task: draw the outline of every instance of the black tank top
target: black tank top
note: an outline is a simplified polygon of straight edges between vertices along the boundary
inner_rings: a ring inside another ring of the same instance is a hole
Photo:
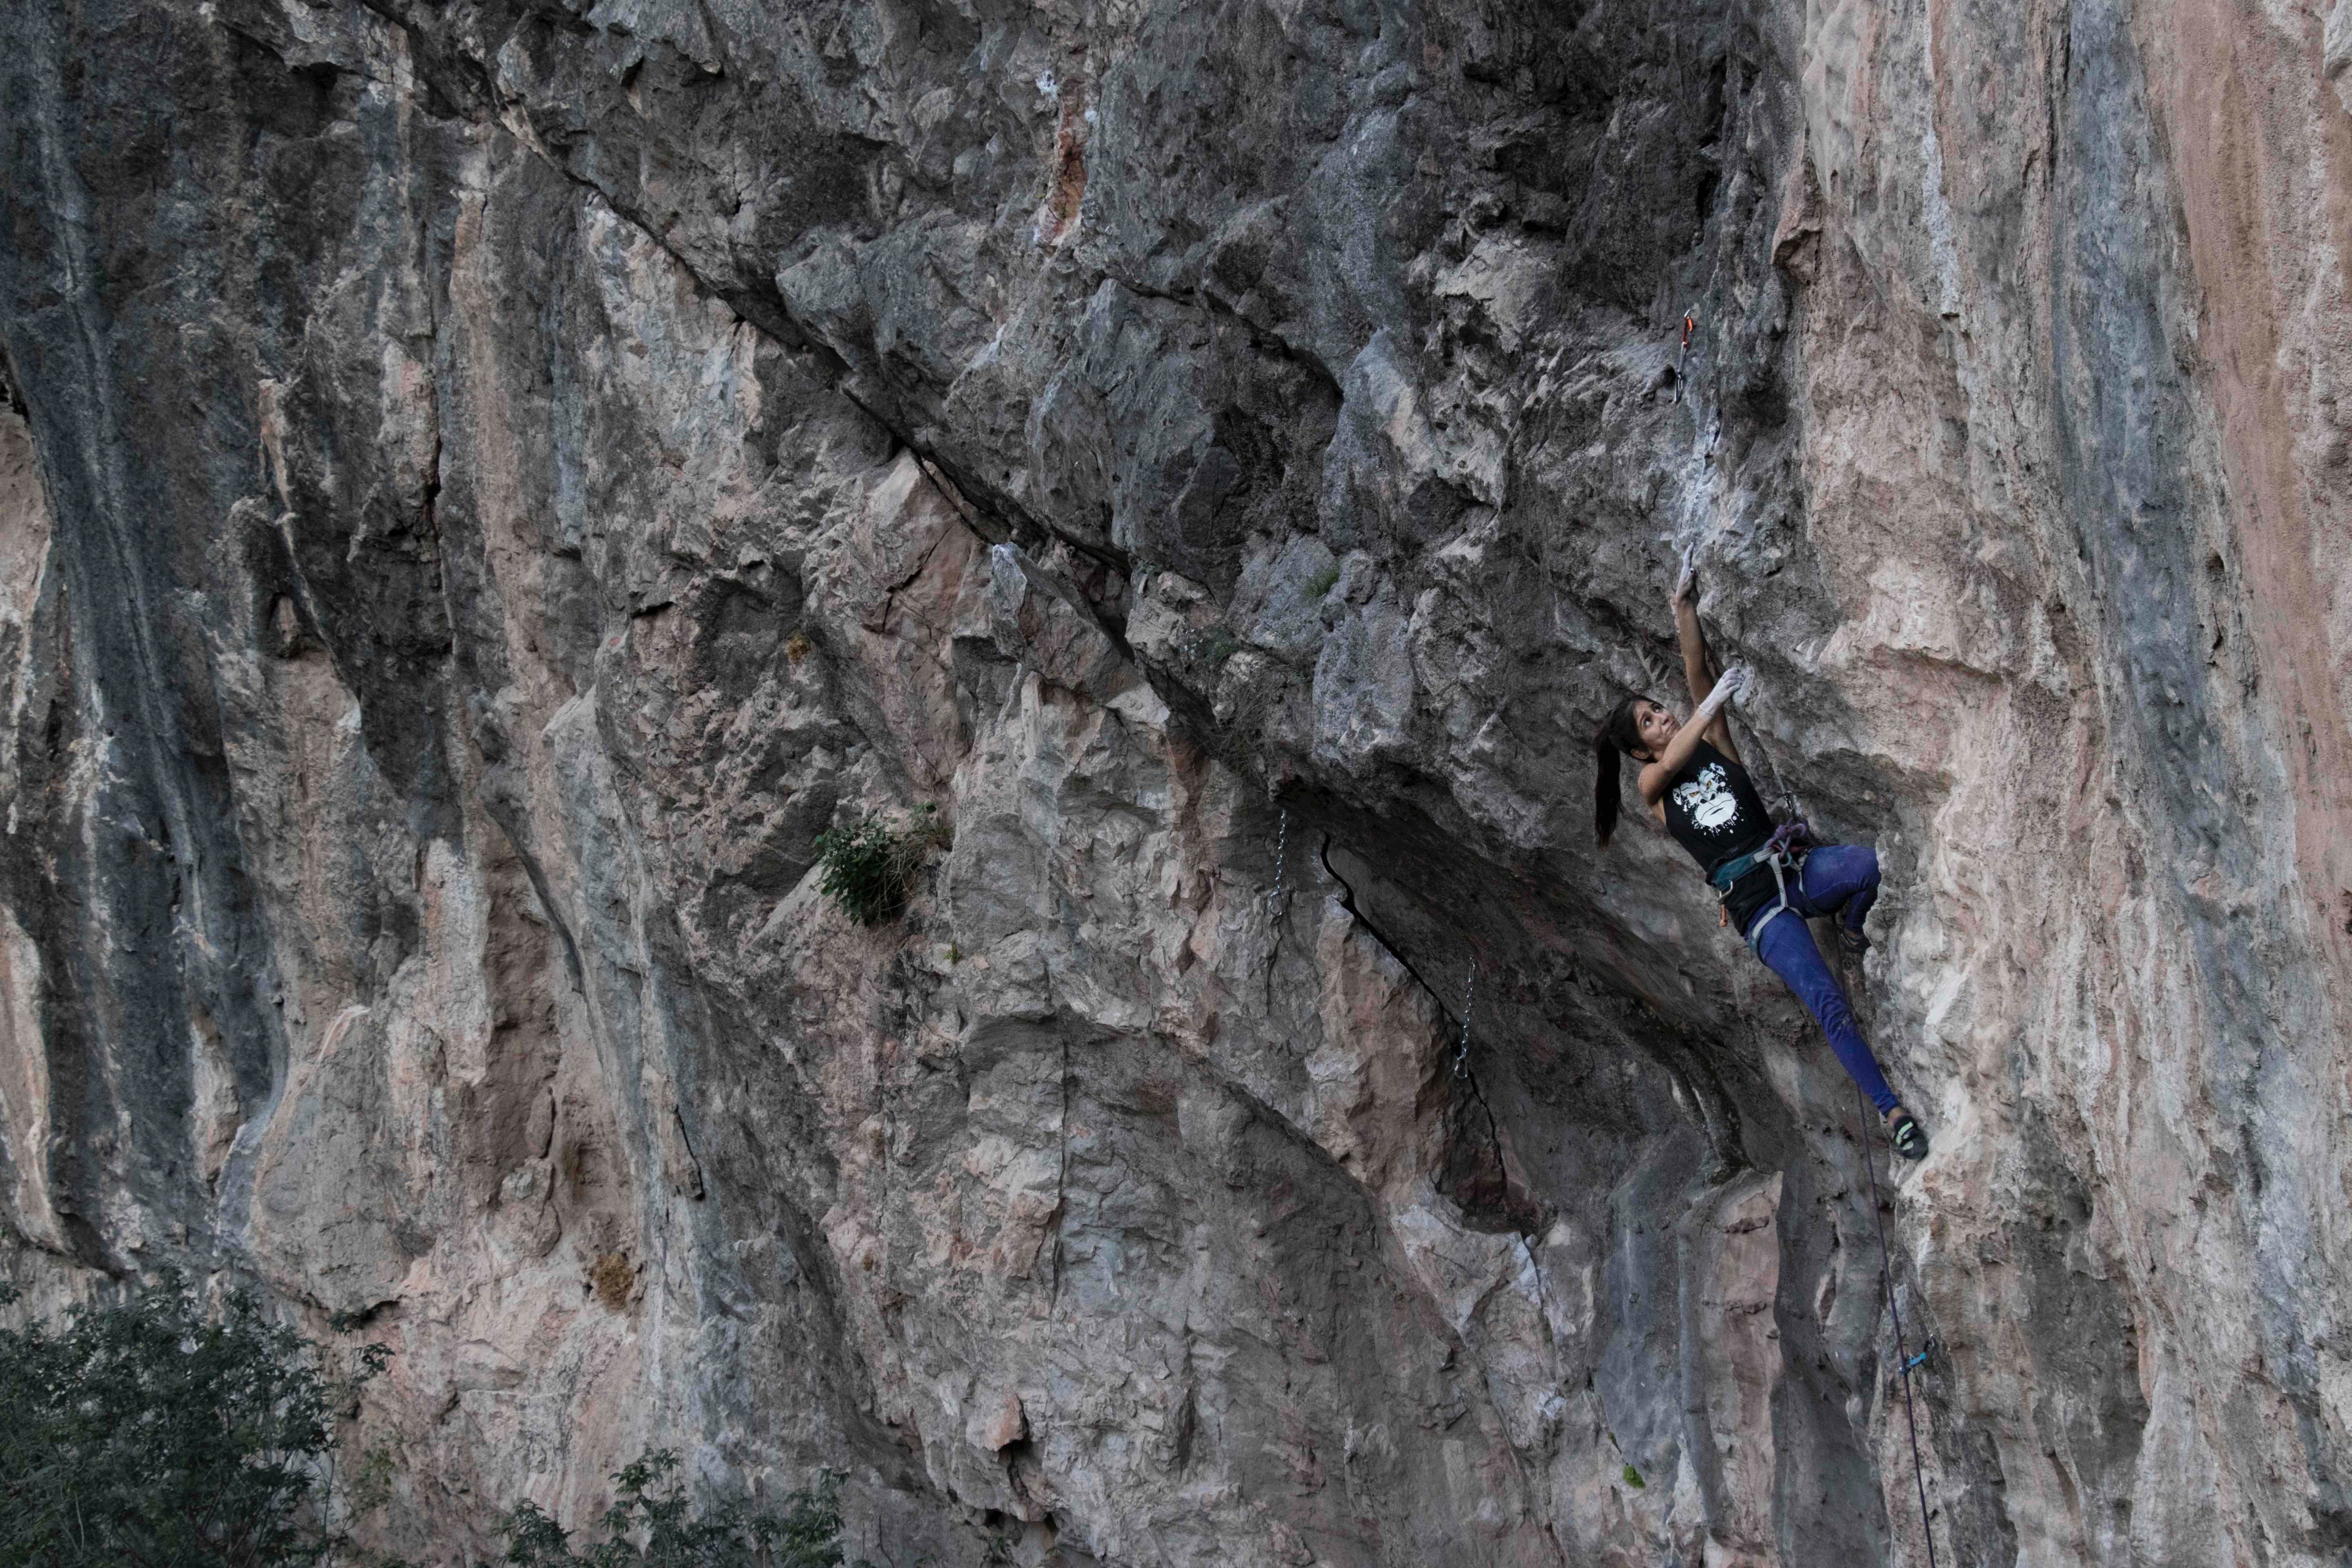
[[[1764,847],[1776,827],[1744,766],[1702,740],[1690,758],[1674,776],[1662,801],[1667,826],[1675,837],[1706,872],[1726,861]],[[1744,932],[1748,920],[1777,897],[1777,886],[1769,867],[1758,867],[1740,879],[1726,899],[1733,922]]]

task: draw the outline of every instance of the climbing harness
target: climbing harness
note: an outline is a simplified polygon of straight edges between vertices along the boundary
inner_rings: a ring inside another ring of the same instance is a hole
[[[1870,1111],[1858,1082],[1855,1087],[1858,1109],[1864,1119],[1865,1135],[1861,1147],[1870,1179],[1873,1213],[1882,1260],[1882,1277],[1887,1306],[1896,1333],[1907,1427],[1924,1539],[1927,1544],[1929,1568],[1936,1568],[1937,1557],[1924,1483],[1911,1383],[1912,1371],[1925,1363],[1928,1353],[1926,1347],[1915,1356],[1908,1352],[1904,1327],[1894,1287],[1891,1261],[1875,1175],[1875,1162],[1866,1132]]]
[[[1755,851],[1722,862],[1708,872],[1709,880],[1717,891],[1724,922],[1727,922],[1729,892],[1735,884],[1759,865],[1769,865],[1774,875],[1778,900],[1751,922],[1743,936],[1760,959],[1760,935],[1769,921],[1782,914],[1794,912],[1789,899],[1789,879],[1791,873],[1801,878],[1802,865],[1812,843],[1808,826],[1801,818],[1778,825],[1767,844]]]
[[[1454,1069],[1454,1076],[1458,1079],[1467,1077],[1472,1012],[1475,1003],[1475,991],[1477,970],[1475,958],[1469,966],[1460,1037]]]

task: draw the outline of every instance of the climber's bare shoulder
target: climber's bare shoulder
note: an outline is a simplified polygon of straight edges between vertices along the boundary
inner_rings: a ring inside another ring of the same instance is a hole
[[[1664,761],[1650,761],[1642,766],[1637,775],[1637,787],[1643,800],[1663,823],[1664,819],[1664,797],[1671,782],[1672,774]]]

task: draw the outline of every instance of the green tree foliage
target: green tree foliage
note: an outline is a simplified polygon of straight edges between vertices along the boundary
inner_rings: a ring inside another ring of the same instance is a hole
[[[903,832],[894,830],[885,819],[870,816],[852,827],[831,830],[817,837],[814,844],[824,872],[820,888],[859,924],[874,925],[895,916],[906,904],[908,883],[929,847],[943,838],[931,805],[917,807],[912,824]]]
[[[334,1412],[383,1363],[383,1347],[367,1346],[348,1378],[327,1378],[309,1363],[299,1335],[265,1321],[250,1295],[232,1294],[213,1317],[178,1275],[168,1273],[120,1305],[76,1308],[60,1327],[0,1331],[0,1568],[262,1568],[325,1563],[341,1543],[320,1525]],[[0,1306],[15,1301],[16,1292],[0,1286]]]
[[[691,1518],[675,1452],[656,1449],[615,1474],[617,1499],[600,1521],[604,1540],[581,1553],[573,1552],[565,1531],[534,1505],[525,1502],[504,1516],[501,1526],[510,1543],[504,1562],[518,1568],[836,1568],[843,1561],[838,1540],[841,1527],[833,1479],[818,1489],[791,1494],[782,1515],[750,1512],[739,1504],[721,1505]]]

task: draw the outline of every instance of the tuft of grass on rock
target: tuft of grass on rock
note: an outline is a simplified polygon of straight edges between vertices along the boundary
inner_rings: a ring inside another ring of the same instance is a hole
[[[1246,645],[1223,624],[1211,627],[1194,641],[1193,651],[1195,657],[1213,668],[1220,668]]]
[[[910,881],[930,848],[946,841],[932,805],[918,806],[908,826],[902,831],[880,816],[869,816],[851,827],[833,829],[816,837],[815,846],[824,873],[819,888],[860,925],[876,925],[895,917],[905,908]]]
[[[1340,564],[1335,561],[1315,574],[1306,585],[1306,596],[1309,601],[1319,602],[1336,586],[1341,574]]]
[[[625,1309],[636,1282],[637,1271],[625,1253],[614,1251],[602,1254],[589,1268],[588,1279],[596,1297],[608,1310],[618,1312]]]

